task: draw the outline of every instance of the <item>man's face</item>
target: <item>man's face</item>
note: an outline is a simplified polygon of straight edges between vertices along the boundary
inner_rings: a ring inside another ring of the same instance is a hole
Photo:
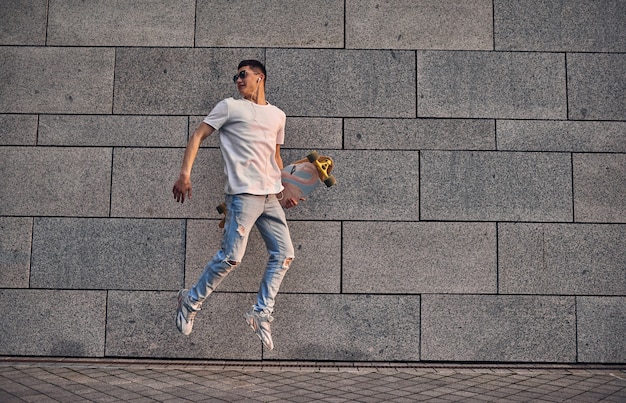
[[[256,91],[261,83],[259,73],[254,72],[249,66],[242,66],[238,71],[237,75],[233,79],[236,85],[239,92],[244,98],[249,97]]]

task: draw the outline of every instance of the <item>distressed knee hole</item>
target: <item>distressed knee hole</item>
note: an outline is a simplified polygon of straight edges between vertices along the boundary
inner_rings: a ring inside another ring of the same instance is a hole
[[[238,234],[243,237],[246,235],[246,229],[244,225],[239,224],[237,230]]]
[[[233,267],[238,265],[239,263],[239,262],[231,260],[227,260],[226,262],[229,266]]]
[[[283,263],[283,267],[285,268],[289,268],[294,258],[292,258],[288,257],[288,259],[287,257]]]

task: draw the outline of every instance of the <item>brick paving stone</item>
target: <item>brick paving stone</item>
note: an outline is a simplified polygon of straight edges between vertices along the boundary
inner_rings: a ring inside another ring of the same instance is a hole
[[[416,400],[412,397],[399,397],[391,400],[392,402],[399,403],[414,403],[415,401]]]
[[[8,392],[3,390],[0,390],[0,401],[6,402],[10,401],[10,399],[14,398],[14,396]]]
[[[472,397],[477,395],[478,394],[472,391],[460,390],[458,390],[454,392],[453,391],[452,395],[464,397]]]
[[[437,400],[453,402],[458,402],[459,400],[460,399],[456,396],[452,395],[442,395],[444,396],[440,396]]]
[[[623,378],[623,371],[569,372],[565,370],[526,370],[447,368],[414,370],[409,372],[388,366],[381,368],[370,366],[371,372],[359,373],[336,365],[332,371],[323,371],[321,367],[314,371],[261,367],[223,370],[217,366],[212,369],[133,368],[132,366],[115,368],[81,368],[74,366],[38,366],[4,367],[0,365],[0,396],[6,400],[39,401],[50,398],[66,402],[77,401],[157,401],[161,402],[186,400],[195,401],[216,401],[225,400],[306,402],[311,401],[360,401],[364,402],[393,401],[398,402],[433,399],[439,401],[557,401],[567,400],[578,401],[592,400],[623,401],[626,396],[626,382]]]

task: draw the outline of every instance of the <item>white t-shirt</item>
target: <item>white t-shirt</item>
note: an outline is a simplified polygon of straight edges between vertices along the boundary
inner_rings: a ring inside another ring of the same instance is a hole
[[[275,158],[276,146],[284,143],[284,131],[286,116],[284,112],[275,106],[269,104],[261,105],[242,99],[229,98],[219,102],[204,120],[204,122],[219,131],[221,150],[225,165],[225,173],[227,177],[227,183],[224,190],[226,194],[245,194],[261,195],[276,194],[284,190],[281,181],[281,173]]]

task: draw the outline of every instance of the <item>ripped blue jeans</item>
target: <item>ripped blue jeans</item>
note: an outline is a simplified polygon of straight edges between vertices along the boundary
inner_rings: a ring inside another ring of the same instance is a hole
[[[226,203],[227,209],[222,244],[220,249],[212,259],[208,262],[196,284],[189,291],[189,296],[193,301],[202,302],[210,295],[231,271],[243,260],[251,228],[256,225],[266,245],[269,257],[254,307],[255,311],[273,312],[275,299],[283,279],[294,257],[294,250],[284,212],[275,195],[260,196],[245,194],[226,195]]]

